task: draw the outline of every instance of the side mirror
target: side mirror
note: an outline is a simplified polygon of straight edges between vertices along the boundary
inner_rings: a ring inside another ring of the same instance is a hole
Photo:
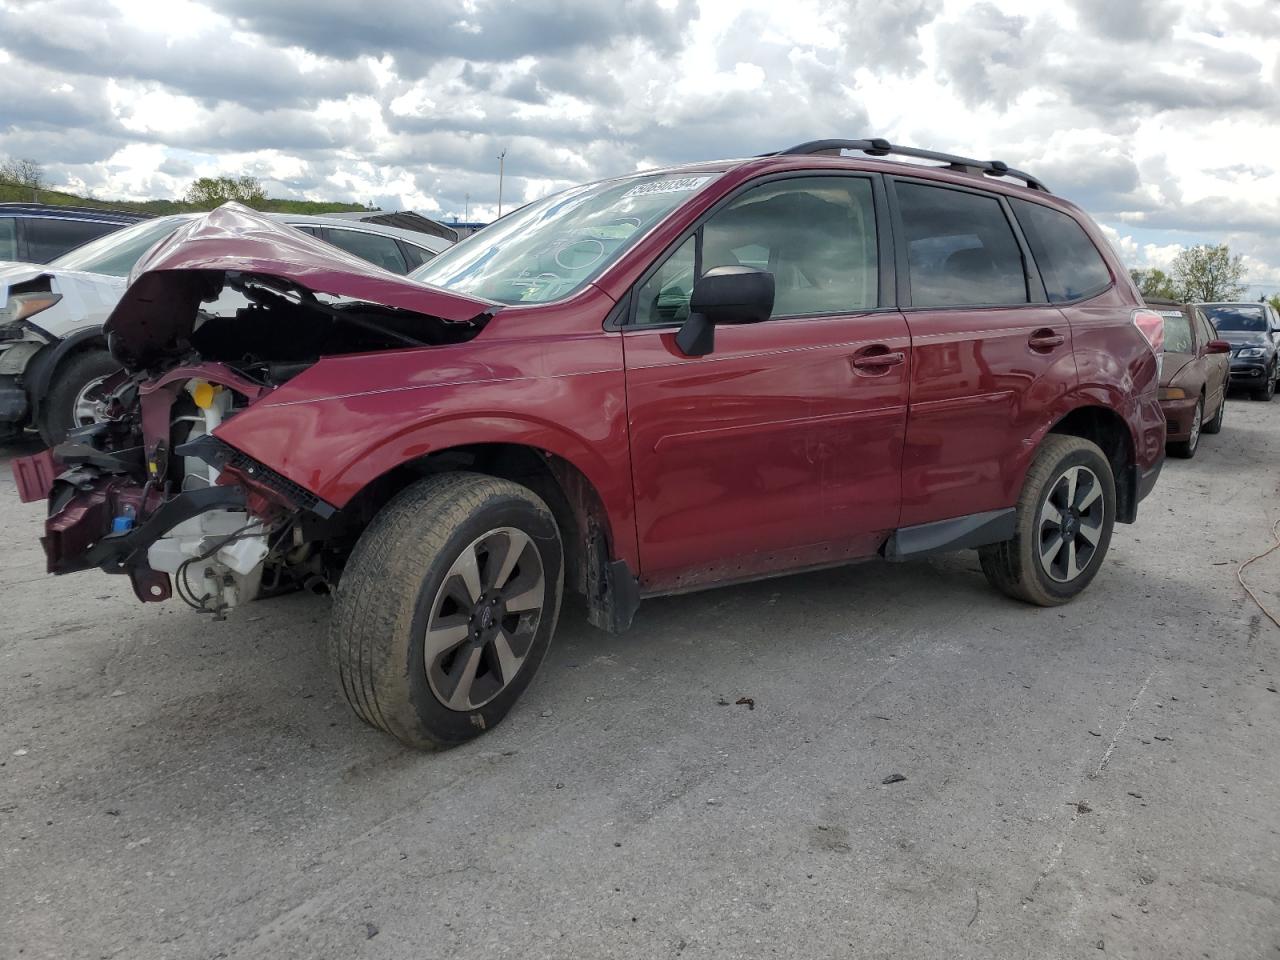
[[[720,266],[711,269],[695,282],[690,301],[690,315],[676,336],[676,345],[687,356],[703,356],[714,349],[714,326],[718,324],[757,323],[768,319],[774,307],[775,284],[773,275],[766,271],[744,266]]]
[[[1231,344],[1226,341],[1219,339],[1215,339],[1207,342],[1205,346],[1206,354],[1229,354],[1231,351]]]

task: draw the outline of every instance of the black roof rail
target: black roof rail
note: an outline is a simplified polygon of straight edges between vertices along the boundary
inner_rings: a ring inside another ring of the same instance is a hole
[[[779,151],[775,155],[800,155],[830,153],[837,155],[842,151],[858,151],[872,157],[901,156],[936,161],[943,164],[949,169],[968,173],[1011,178],[1023,181],[1030,189],[1049,193],[1048,188],[1037,178],[1011,167],[999,160],[983,161],[934,151],[894,145],[881,138],[854,140],[828,139],[810,141]]]
[[[0,212],[14,214],[26,213],[55,215],[59,214],[80,215],[91,215],[105,221],[112,220],[119,220],[127,224],[153,218],[152,214],[115,209],[75,205],[47,204],[36,202],[6,201],[0,203]]]

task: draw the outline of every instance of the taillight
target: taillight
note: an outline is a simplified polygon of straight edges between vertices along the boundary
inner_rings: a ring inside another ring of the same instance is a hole
[[[1132,318],[1133,322],[1151,346],[1156,358],[1158,375],[1162,372],[1162,367],[1164,340],[1164,319],[1158,314],[1148,309],[1138,309],[1133,311]]]

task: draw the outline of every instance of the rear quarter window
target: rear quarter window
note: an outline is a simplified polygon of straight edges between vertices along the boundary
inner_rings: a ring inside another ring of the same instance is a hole
[[[1051,302],[1063,302],[1087,297],[1101,292],[1111,283],[1112,277],[1104,259],[1079,223],[1068,215],[1036,203],[1011,197],[1010,203],[1022,227],[1045,284],[1047,296]]]

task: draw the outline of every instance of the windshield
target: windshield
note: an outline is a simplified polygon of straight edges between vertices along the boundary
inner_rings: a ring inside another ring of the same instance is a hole
[[[719,174],[710,173],[693,176],[648,175],[581,186],[535,202],[490,225],[431,260],[409,275],[416,280],[506,304],[547,302],[567,297],[599,274],[665,216]]]
[[[50,266],[57,269],[90,272],[125,278],[143,253],[171,234],[189,218],[168,217],[155,220],[148,220],[106,235],[83,245],[53,261]]]
[[[1214,323],[1219,331],[1241,331],[1266,332],[1266,324],[1263,311],[1260,306],[1234,305],[1232,306],[1215,306],[1205,307],[1204,311]]]

